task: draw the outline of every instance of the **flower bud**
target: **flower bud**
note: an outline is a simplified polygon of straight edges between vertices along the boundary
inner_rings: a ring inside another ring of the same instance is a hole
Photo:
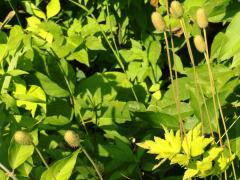
[[[18,144],[25,145],[31,145],[32,143],[32,138],[30,134],[26,132],[22,131],[16,131],[14,135],[14,139]]]
[[[199,52],[204,53],[206,49],[205,41],[204,40],[202,36],[200,35],[198,35],[194,37],[194,43],[196,48]]]
[[[162,17],[160,13],[156,12],[153,12],[151,16],[151,19],[153,24],[155,28],[158,32],[164,32],[166,27],[165,21],[163,17]]]
[[[150,0],[150,4],[154,7],[157,8],[158,6],[158,0]]]
[[[208,25],[208,19],[204,9],[203,8],[199,8],[196,13],[196,17],[197,23],[200,28],[206,28]]]
[[[80,139],[78,135],[78,134],[71,130],[67,130],[64,135],[64,139],[70,147],[75,148],[80,146]]]
[[[184,12],[184,10],[180,2],[175,0],[173,1],[172,2],[170,6],[170,11],[171,15],[175,18],[181,18],[183,16]]]

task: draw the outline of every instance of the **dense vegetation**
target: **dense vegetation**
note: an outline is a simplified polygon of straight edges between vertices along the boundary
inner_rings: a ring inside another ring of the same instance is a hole
[[[0,179],[39,179],[43,180],[90,179],[122,180],[123,179],[145,180],[158,179],[193,179],[197,178],[216,179],[240,179],[240,130],[240,72],[240,2],[236,0],[184,0],[180,1],[156,0],[67,0],[0,0]]]

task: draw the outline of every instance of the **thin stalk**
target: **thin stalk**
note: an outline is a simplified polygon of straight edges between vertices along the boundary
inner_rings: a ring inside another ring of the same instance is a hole
[[[221,104],[218,93],[216,90],[216,87],[214,81],[214,76],[211,67],[209,54],[208,49],[208,44],[207,40],[206,29],[203,29],[205,42],[206,48],[206,52],[204,53],[207,63],[208,67],[209,75],[210,80],[213,99],[214,102],[215,100],[215,93],[216,95],[217,100],[219,111],[220,111],[220,115],[222,120],[223,127],[226,134],[226,137],[229,150],[230,154],[230,156],[232,156],[232,152],[231,148],[230,141],[227,131],[226,123],[225,122],[225,118],[222,109]],[[236,172],[234,164],[234,162],[231,162],[232,166],[234,177],[235,180],[237,180]],[[216,105],[216,101],[215,103],[214,107]]]
[[[172,66],[170,56],[170,50],[168,41],[167,34],[168,33],[164,32],[164,37],[166,45],[167,53],[168,64],[170,75],[171,83],[173,87],[173,95],[175,100],[177,111],[178,111],[179,125],[182,136],[182,138],[185,133],[183,122],[182,122],[179,111],[180,111],[180,106],[178,102],[178,98],[179,99],[176,94],[176,89],[174,88],[176,88],[173,82]]]
[[[225,133],[229,133],[228,132],[235,124],[240,118],[240,116],[228,127],[227,132],[224,132],[222,136],[222,138],[227,134]],[[217,141],[217,143],[218,143],[218,142]]]
[[[90,162],[94,168],[100,180],[103,180],[102,176],[97,166],[92,159],[85,149],[81,146],[82,151],[87,158]]]
[[[109,26],[112,40],[115,48],[116,53],[117,51],[118,56],[120,56],[119,53],[119,51],[114,37],[112,29],[112,23],[111,22],[109,10],[108,4],[107,2],[106,8],[107,6],[106,10],[107,8],[107,14],[109,22]]]
[[[108,39],[106,34],[102,29],[100,25],[94,15],[84,6],[80,4],[73,1],[74,0],[68,0],[72,3],[76,5],[88,13],[98,25],[101,32],[108,45],[113,53],[118,62],[118,63],[125,74],[127,75],[125,68],[123,64],[122,60],[121,60],[119,55],[118,52],[117,53]],[[133,88],[132,86],[131,89],[131,90],[133,94],[136,101],[138,101],[138,98],[134,89]]]
[[[4,171],[6,172],[7,176],[11,177],[13,180],[17,180],[17,179],[14,173],[9,171],[1,162],[0,164],[0,168]]]
[[[207,106],[206,101],[203,101],[204,105],[204,106],[207,111],[206,111],[208,119],[208,123],[210,128],[211,136],[214,137],[213,130],[211,125],[209,112]],[[199,86],[200,92],[202,97],[204,97],[204,94],[201,86]],[[215,142],[215,139],[214,140]]]
[[[12,6],[11,0],[8,0],[8,2],[13,11],[15,12],[17,20],[21,28],[23,29],[22,23],[21,23],[18,12],[17,11],[13,5]]]
[[[47,163],[39,150],[34,144],[32,144],[34,147],[41,160],[47,169],[51,171],[50,172],[52,176],[54,179],[55,180],[56,180],[56,178],[50,169]]]
[[[185,37],[188,51],[189,55],[193,68],[194,77],[195,87],[197,95],[199,110],[200,110],[200,115],[202,123],[203,123],[203,114],[201,108],[200,100],[199,95],[199,94],[203,97],[201,97],[205,105],[206,103],[203,93],[199,93],[199,89],[201,89],[201,87],[199,83],[198,82],[199,77],[198,76],[195,65],[195,62],[191,47],[189,39],[189,35],[186,30],[186,27],[184,19],[182,19],[184,18],[180,19],[180,23]],[[218,127],[218,131],[219,137],[221,137],[220,130]],[[211,133],[212,134],[213,134],[212,127],[210,127]],[[208,112],[208,108],[205,106],[207,112]],[[210,119],[207,120],[210,122]],[[209,124],[210,126],[212,125],[210,124]]]
[[[175,74],[175,80],[176,82],[175,86],[176,88],[174,89],[176,97],[175,95],[174,97],[176,98],[176,107],[179,121],[180,125],[180,129],[181,127],[184,135],[186,134],[183,122],[182,123],[182,119],[180,113],[180,101],[179,90],[178,75],[176,69],[174,70]],[[174,64],[176,64],[175,54],[175,50],[174,43],[171,31],[171,25],[169,25],[170,39],[171,41],[172,53]],[[165,0],[165,4],[167,12],[168,17],[170,18],[170,16],[168,0]],[[174,88],[174,84],[173,87]],[[171,61],[170,62],[171,64]]]

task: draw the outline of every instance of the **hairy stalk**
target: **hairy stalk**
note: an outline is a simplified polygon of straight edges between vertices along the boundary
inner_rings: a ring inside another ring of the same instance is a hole
[[[211,66],[209,54],[208,49],[207,37],[206,33],[206,29],[203,29],[205,42],[206,48],[206,52],[204,53],[206,60],[208,68],[210,81],[212,94],[214,103],[214,108],[218,109],[217,108],[215,103],[218,103],[218,107],[220,112],[220,114],[222,121],[223,127],[226,134],[226,137],[229,150],[230,154],[231,157],[232,153],[231,147],[230,143],[230,140],[227,131],[226,123],[225,122],[225,118],[222,109],[221,104],[218,93],[216,90],[216,87],[214,81],[214,77]],[[234,163],[235,162],[231,162],[232,166],[234,177],[235,180],[237,180],[235,168]],[[215,94],[216,94],[217,102],[215,98]]]
[[[94,168],[100,180],[103,180],[102,176],[97,166],[90,156],[85,149],[81,146],[82,151],[87,158],[90,162]]]
[[[199,94],[200,94],[202,99],[204,103],[205,104],[206,104],[205,97],[204,99],[204,94],[199,92],[199,89],[201,89],[200,84],[198,82],[199,78],[196,70],[194,57],[192,51],[189,39],[189,35],[186,30],[186,26],[183,18],[179,20],[185,37],[188,51],[189,55],[193,68],[195,88],[196,89],[198,104],[200,112],[201,121],[203,122],[203,114],[201,108],[200,99]],[[221,137],[219,126],[218,128],[217,126],[218,132],[219,137]],[[211,123],[209,124],[210,126],[211,133],[213,136],[212,126],[211,128]],[[208,113],[209,114],[207,106],[205,105],[206,110]],[[208,121],[210,122],[210,117],[208,116],[209,117]]]
[[[97,24],[98,25],[101,32],[108,45],[113,53],[118,62],[118,63],[125,74],[127,75],[125,68],[122,61],[120,57],[108,39],[106,34],[102,29],[100,25],[94,15],[84,6],[72,0],[69,0],[69,1],[82,9],[88,13],[93,19]],[[133,87],[131,87],[132,92],[136,101],[138,101],[138,98],[135,91]]]
[[[7,176],[12,178],[13,180],[17,180],[16,175],[12,172],[10,172],[1,162],[0,164],[0,169],[1,169],[6,172]]]

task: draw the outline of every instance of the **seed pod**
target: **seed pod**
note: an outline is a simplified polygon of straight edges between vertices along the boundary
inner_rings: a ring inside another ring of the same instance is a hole
[[[180,2],[175,0],[173,1],[172,2],[170,6],[170,11],[171,15],[175,18],[181,18],[183,16],[184,12],[184,10]]]
[[[208,25],[208,19],[204,9],[203,8],[199,8],[196,13],[196,18],[198,26],[203,29],[204,27],[205,29]]]
[[[150,0],[150,4],[154,7],[157,8],[158,6],[158,0]]]
[[[14,138],[17,143],[23,145],[31,145],[33,141],[32,142],[32,138],[30,134],[26,132],[22,131],[16,131],[14,135]]]
[[[199,52],[204,53],[206,49],[205,41],[204,40],[202,36],[200,35],[198,35],[194,37],[194,43],[196,48]]]
[[[78,135],[78,134],[71,130],[67,130],[64,135],[64,139],[70,147],[75,148],[80,146],[80,139]]]
[[[166,24],[164,19],[161,15],[161,14],[157,12],[153,12],[151,16],[151,19],[153,24],[155,28],[158,32],[164,32],[166,27]]]

